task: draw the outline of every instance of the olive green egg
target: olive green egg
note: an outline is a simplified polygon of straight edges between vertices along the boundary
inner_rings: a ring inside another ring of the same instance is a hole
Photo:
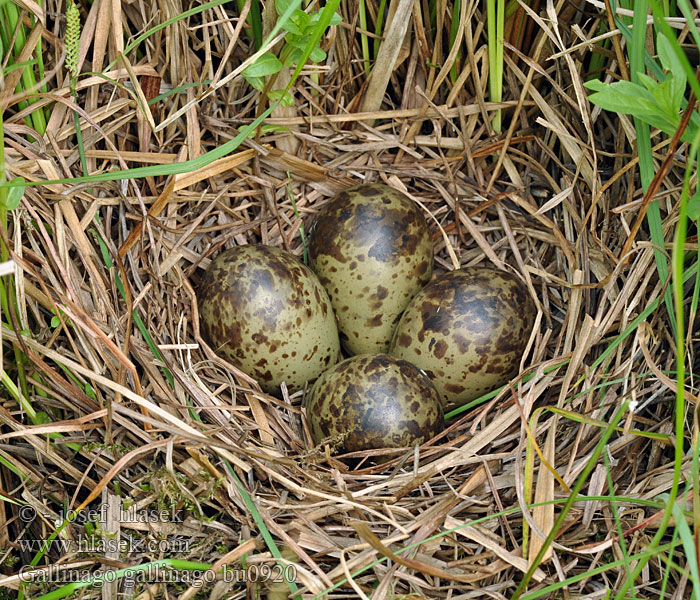
[[[488,267],[471,267],[452,271],[433,281],[414,297],[399,321],[391,345],[390,354],[413,363],[428,374],[446,405],[446,409],[462,405],[504,384],[516,374],[534,324],[537,309],[527,289],[515,275]]]
[[[306,415],[313,441],[317,444],[326,441],[338,449],[350,452],[374,449],[407,447],[419,444],[435,436],[443,427],[443,411],[439,395],[429,378],[409,362],[384,354],[374,355],[357,355],[343,361],[328,370],[318,379],[305,399]]]
[[[219,254],[211,263],[198,289],[198,303],[203,336],[218,355],[258,381],[264,391],[277,394],[283,381],[292,392],[299,389],[338,361],[340,353],[338,331],[330,300],[315,274],[294,256],[280,249],[264,246],[237,246]]]
[[[433,245],[424,217],[419,207],[402,193],[384,184],[363,184],[348,189],[338,194],[322,207],[310,229],[309,248],[310,265],[329,294],[338,321],[341,343],[348,354],[370,354],[387,352],[396,323],[410,300],[431,279],[433,262]]]

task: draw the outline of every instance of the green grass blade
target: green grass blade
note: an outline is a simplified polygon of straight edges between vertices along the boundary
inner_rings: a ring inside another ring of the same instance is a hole
[[[692,10],[687,0],[680,0],[678,7],[685,18],[688,29],[695,42],[696,46],[700,49],[700,33],[695,23],[695,17],[692,13]]]
[[[449,34],[449,44],[451,48],[455,42],[460,24],[459,18],[461,10],[461,4],[462,0],[454,0],[452,7],[452,11]],[[450,71],[450,77],[452,82],[454,83],[458,76],[458,67],[460,60],[460,52],[458,51],[453,65]]]
[[[365,33],[361,33],[361,46],[363,61],[363,65],[365,72],[365,76],[369,76],[370,68],[369,43],[368,37]],[[368,31],[366,8],[366,0],[359,0],[359,24],[361,29]]]
[[[9,34],[8,38],[3,40],[5,48],[9,45],[9,39],[14,35],[14,44],[12,50],[15,56],[19,56],[25,45],[27,40],[27,35],[24,25],[20,22],[21,17],[20,12],[14,3],[8,2],[2,8],[5,14],[6,24],[7,28],[3,28],[6,36]],[[43,109],[40,108],[31,112],[29,116],[25,119],[26,124],[31,127],[42,137],[46,129],[46,118]],[[20,82],[16,90],[18,93],[24,90],[28,91],[37,89],[37,82],[33,70],[29,66],[25,66],[22,71]],[[24,108],[37,100],[30,100],[19,103],[19,108]]]
[[[380,0],[375,27],[375,34],[380,37],[382,34],[384,22],[384,17],[386,10],[386,0]],[[378,52],[381,40],[380,41],[379,37],[374,40],[373,56],[376,57]]]
[[[257,0],[250,0],[252,2],[248,19],[251,24],[256,51],[262,47],[263,41],[263,31],[261,11],[260,2]]]
[[[645,71],[645,63],[644,59],[647,27],[646,22],[648,10],[648,0],[635,0],[634,5],[634,11],[632,35],[632,42],[628,47],[630,66],[630,74],[632,82],[639,83],[640,79],[639,75]],[[664,283],[668,278],[669,272],[667,258],[663,250],[665,243],[662,228],[662,221],[658,200],[653,200],[649,205],[646,215],[652,241],[654,245],[654,256],[660,280]],[[634,122],[636,134],[640,174],[643,191],[646,192],[655,174],[649,125],[640,119],[635,117]],[[670,286],[666,292],[664,299],[672,329],[675,335],[676,327]]]
[[[487,26],[489,69],[489,101],[499,103],[502,99],[503,81],[503,46],[505,9],[504,0],[487,0]],[[499,109],[493,118],[492,126],[495,133],[501,133],[501,110]]]
[[[690,579],[693,585],[693,591],[696,598],[700,598],[700,573],[698,569],[698,558],[695,540],[681,508],[677,503],[674,502],[671,509],[676,523],[676,528],[683,546],[686,560],[687,567],[690,572]],[[667,498],[666,493],[662,497]]]

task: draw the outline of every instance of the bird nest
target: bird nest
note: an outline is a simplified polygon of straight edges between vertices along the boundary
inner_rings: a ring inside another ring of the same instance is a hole
[[[625,154],[626,120],[590,109],[581,86],[585,49],[575,49],[569,26],[588,22],[568,3],[556,13],[559,20],[535,23],[506,56],[503,102],[490,102],[485,91],[485,35],[483,17],[473,1],[459,27],[470,53],[458,58],[425,43],[417,12],[376,109],[362,103],[377,92],[364,67],[355,10],[341,2],[342,26],[334,26],[323,42],[329,59],[302,72],[292,88],[296,106],[269,115],[264,127],[219,158],[207,153],[226,145],[263,110],[264,100],[240,78],[216,85],[253,50],[231,15],[216,7],[159,31],[146,44],[147,61],[113,67],[109,78],[82,78],[78,91],[85,152],[79,156],[67,82],[56,76],[51,120],[42,139],[27,133],[20,110],[5,117],[6,158],[11,175],[36,183],[99,173],[105,177],[29,186],[8,221],[5,242],[16,267],[4,304],[3,345],[6,393],[0,412],[0,469],[4,498],[2,544],[14,561],[1,583],[37,598],[53,590],[90,597],[126,591],[138,597],[267,598],[435,598],[510,597],[527,583],[528,598],[555,597],[560,586],[589,597],[620,584],[627,572],[617,558],[641,553],[654,533],[662,505],[654,500],[671,486],[674,351],[667,273],[659,273],[654,254],[670,252],[684,164],[671,163],[657,199],[667,248],[654,247],[645,228],[634,225],[643,202],[635,155]],[[537,306],[536,323],[518,374],[506,386],[450,414],[443,432],[423,445],[377,461],[375,452],[341,456],[331,443],[316,448],[309,437],[302,405],[305,390],[273,396],[214,353],[200,334],[196,289],[206,267],[222,249],[264,243],[303,257],[305,233],[318,210],[333,194],[361,182],[383,182],[407,194],[422,206],[434,241],[436,273],[477,264],[517,272]],[[95,4],[83,40],[97,72],[116,54],[102,30],[115,16]],[[123,18],[134,32],[151,27],[158,8],[124,3]],[[150,99],[169,87],[202,79],[213,80],[203,90],[181,87],[143,112],[132,82]],[[136,171],[114,178],[113,171],[152,165],[178,166],[169,172]],[[661,576],[661,564],[651,563],[642,576],[651,591]],[[38,569],[31,584],[17,572],[33,561]],[[668,142],[653,138],[654,149],[662,159]],[[498,110],[504,117],[500,134],[492,128]],[[682,573],[670,572],[676,586],[684,586]],[[454,77],[432,65],[454,65]],[[61,57],[53,45],[46,59]]]

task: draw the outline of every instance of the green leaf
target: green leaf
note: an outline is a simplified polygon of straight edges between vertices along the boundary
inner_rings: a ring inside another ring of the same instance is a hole
[[[639,116],[658,114],[659,110],[657,103],[650,92],[640,85],[626,81],[619,81],[612,84],[603,84],[595,79],[583,85],[594,89],[599,86],[590,85],[599,82],[600,88],[589,96],[589,100],[606,110]]]
[[[57,328],[61,323],[60,318],[56,315],[52,317],[51,322],[51,327],[53,328]]]
[[[303,54],[302,50],[298,48],[292,48],[291,50],[285,59],[284,64],[289,67],[298,64],[299,60],[302,58]]]
[[[289,20],[285,24],[285,28],[292,33],[300,35],[304,35],[307,31],[309,27],[309,17],[303,10],[295,10]]]
[[[286,54],[284,61],[284,66],[291,66],[299,64],[303,57],[303,53],[311,36],[309,35],[300,36],[295,34],[290,34],[285,38],[287,43],[282,55]],[[323,62],[326,58],[326,52],[316,45],[311,51],[309,58],[313,62]]]
[[[658,87],[659,83],[658,81],[649,76],[644,73],[639,73],[638,76],[639,79],[649,92],[653,94],[654,90]]]
[[[675,52],[674,52],[672,44],[666,36],[661,33],[657,37],[657,50],[663,69],[672,74],[681,80],[684,86],[687,82],[685,72],[682,64]]]
[[[96,394],[93,387],[88,383],[86,383],[84,387],[85,392],[88,397],[94,400],[96,400]]]
[[[326,58],[326,52],[319,47],[315,47],[311,52],[309,57],[311,61],[316,62],[323,62]]]
[[[676,530],[681,540],[684,550],[686,561],[686,567],[690,572],[689,578],[693,585],[694,591],[693,595],[697,598],[700,593],[700,572],[698,568],[697,554],[694,535],[689,526],[682,508],[676,502],[670,507],[676,523]],[[664,494],[659,497],[663,501],[668,502],[669,498],[669,494]]]
[[[286,22],[285,27],[288,31],[294,34],[301,35],[303,35],[305,31],[304,29],[300,28],[297,24],[293,22],[291,18]]]
[[[269,92],[268,96],[271,101],[275,101],[280,98],[280,104],[288,107],[294,105],[294,99],[292,95],[288,92],[285,93],[283,89],[277,89]],[[285,128],[280,129],[280,131],[289,131]],[[265,132],[264,126],[262,131]]]
[[[34,420],[33,418],[33,423],[37,425],[47,424],[53,422],[49,416],[46,412],[42,411],[37,411]]]
[[[677,55],[674,51],[671,43],[667,37],[661,33],[657,37],[657,49],[660,60],[664,68],[668,73],[667,77],[672,79],[671,87],[672,89],[671,97],[676,112],[680,111],[687,83],[686,75],[682,64]]]
[[[604,84],[597,80],[591,80],[583,85],[596,91],[588,96],[590,101],[606,110],[631,115],[638,118],[643,122],[672,136],[679,124],[680,118],[678,114],[669,114],[662,109],[654,95],[642,86],[628,81],[619,81],[612,84]],[[682,139],[687,139],[685,134]]]
[[[297,7],[301,6],[301,0],[275,0],[275,7],[277,12],[280,16],[284,14],[289,8],[289,7],[293,5]]]
[[[652,94],[663,114],[670,119],[672,119],[678,115],[678,107],[674,110],[672,93],[673,75],[669,74],[663,82],[657,85],[656,89],[652,90]]]
[[[278,132],[289,133],[290,129],[286,127],[279,125],[263,125],[260,129],[262,134],[271,133],[276,133]]]
[[[594,91],[599,91],[607,89],[610,84],[604,83],[598,79],[593,79],[584,83],[584,87]]]
[[[9,184],[16,183],[21,185],[14,187],[10,187],[7,197],[5,209],[9,210],[13,210],[17,208],[20,204],[24,194],[24,188],[21,184],[25,183],[25,179],[21,177],[15,177]]]
[[[681,78],[674,74],[672,77],[669,73],[671,80],[671,86],[672,90],[671,95],[671,99],[674,110],[675,113],[679,113],[681,110],[686,88],[686,83],[684,73],[682,79],[682,84],[678,84]]]
[[[285,38],[286,43],[290,46],[304,51],[309,39],[310,39],[310,35],[300,35],[289,33]]]
[[[651,126],[660,130],[669,135],[673,135],[677,130],[680,120],[680,116],[678,116],[672,120],[668,118],[660,112],[644,116],[640,116],[640,118]],[[685,139],[685,134],[682,138]]]
[[[333,26],[338,25],[342,22],[342,17],[338,13],[334,13],[331,18],[329,25]],[[320,12],[316,12],[309,15],[309,19],[310,25],[314,25],[318,23],[320,18],[321,14]]]
[[[239,133],[243,135],[249,136],[252,135],[256,128],[251,125],[253,124],[246,124],[248,125],[244,125],[239,128]]]
[[[692,220],[697,221],[700,216],[700,187],[699,185],[692,197],[688,200],[687,209],[687,213],[688,217]]]
[[[253,88],[257,90],[263,92],[265,85],[265,81],[264,77],[250,77],[245,75],[244,72],[244,77]]]
[[[250,77],[263,77],[277,73],[283,68],[283,64],[281,62],[275,55],[270,52],[266,52],[244,70],[243,73],[247,80]]]
[[[658,56],[664,70],[667,71],[673,71],[675,60],[671,46],[667,38],[659,31],[656,41]]]

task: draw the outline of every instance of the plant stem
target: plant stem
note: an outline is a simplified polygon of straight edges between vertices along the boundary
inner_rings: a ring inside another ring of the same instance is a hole
[[[489,67],[489,101],[494,102],[501,102],[502,98],[503,83],[502,79],[503,73],[503,47],[505,12],[505,0],[487,0],[487,23]],[[497,110],[492,122],[492,127],[495,133],[501,133],[501,109]]]
[[[369,41],[366,34],[362,33],[361,36],[361,44],[363,60],[363,64],[366,76],[369,76],[370,69],[369,56]],[[364,31],[368,31],[367,24],[366,5],[365,0],[360,0],[359,5],[359,25]]]

